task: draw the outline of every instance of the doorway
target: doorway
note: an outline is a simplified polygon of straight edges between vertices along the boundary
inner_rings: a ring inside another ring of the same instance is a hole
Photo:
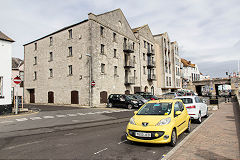
[[[54,92],[50,91],[48,93],[48,103],[54,103]]]
[[[107,103],[107,92],[106,91],[102,91],[101,93],[100,91],[100,103]]]
[[[79,104],[79,96],[78,91],[71,91],[71,104]]]
[[[30,103],[35,103],[35,90],[33,89],[27,89],[30,95]]]

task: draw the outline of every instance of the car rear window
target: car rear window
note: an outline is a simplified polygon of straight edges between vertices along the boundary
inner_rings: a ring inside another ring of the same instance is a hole
[[[193,102],[192,98],[180,98],[184,104],[189,104],[193,103]]]

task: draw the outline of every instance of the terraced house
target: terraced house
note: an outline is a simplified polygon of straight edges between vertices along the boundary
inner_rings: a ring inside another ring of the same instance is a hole
[[[125,17],[120,9],[115,10],[98,15],[91,13],[88,14],[88,19],[76,24],[69,26],[24,45],[25,59],[25,79],[24,83],[25,89],[25,103],[44,103],[67,104],[79,104],[85,106],[98,106],[105,105],[108,95],[116,93],[121,94],[132,94],[140,91],[151,92],[156,95],[160,95],[162,91],[157,85],[157,68],[162,68],[160,61],[157,60],[157,53],[162,54],[154,48],[160,49],[154,38],[148,25],[132,29]]]

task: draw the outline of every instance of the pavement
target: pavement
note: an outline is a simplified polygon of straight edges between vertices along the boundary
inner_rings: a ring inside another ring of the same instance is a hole
[[[219,160],[224,159],[240,159],[240,111],[238,102],[231,103],[221,103],[219,106],[219,110],[212,112],[214,113],[201,127],[191,134],[190,134],[188,138],[186,136],[186,141],[182,141],[181,144],[177,144],[177,149],[173,152],[170,151],[164,158],[165,159],[175,160],[192,159],[202,160],[207,159],[215,159]]]

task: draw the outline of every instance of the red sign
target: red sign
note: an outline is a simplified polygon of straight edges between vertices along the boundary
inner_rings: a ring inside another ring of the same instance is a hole
[[[22,81],[20,77],[15,77],[13,80],[14,83],[16,84],[20,84]]]
[[[94,87],[96,83],[94,82],[96,81],[92,81],[91,86]]]

